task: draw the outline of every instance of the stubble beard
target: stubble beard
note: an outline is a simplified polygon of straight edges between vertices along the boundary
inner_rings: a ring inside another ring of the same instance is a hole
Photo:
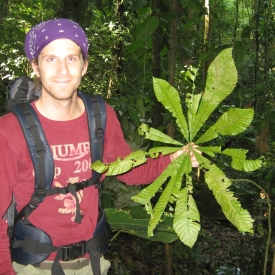
[[[68,85],[60,85],[56,84],[51,86],[51,84],[47,85],[43,85],[43,79],[41,79],[42,87],[43,90],[50,96],[54,99],[60,101],[65,101],[71,99],[76,92],[77,92],[77,87],[78,89],[79,85],[72,85],[74,86]]]

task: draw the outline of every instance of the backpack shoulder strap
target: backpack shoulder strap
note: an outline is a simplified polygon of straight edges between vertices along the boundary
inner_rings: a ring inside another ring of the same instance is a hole
[[[104,139],[106,124],[107,115],[106,112],[106,105],[104,100],[101,96],[95,95],[97,96],[81,94],[80,96],[85,104],[86,110],[90,131],[90,146],[92,162],[94,162],[98,160],[103,161],[104,143]],[[108,233],[108,228],[106,215],[104,210],[101,204],[100,196],[101,192],[100,180],[101,174],[93,170],[92,173],[92,181],[95,182],[98,189],[98,193],[99,197],[98,202],[98,209],[99,211],[97,223],[94,233],[93,238],[87,244],[87,251],[90,255],[91,264],[92,268],[94,274],[101,274],[100,263],[100,257],[101,253],[108,251],[109,244]]]
[[[90,142],[90,146],[92,162],[94,162],[98,160],[103,161],[104,142],[104,138],[106,125],[106,107],[105,102],[102,96],[97,95],[79,94],[85,105],[88,122],[89,126]],[[100,174],[94,170],[92,172],[92,177],[94,180],[98,180],[102,174]]]
[[[23,103],[17,104],[12,107],[12,111],[17,118],[20,124],[22,130],[24,134],[25,138],[30,154],[34,168],[35,174],[35,190],[33,195],[28,205],[24,208],[24,212],[19,219],[25,214],[25,219],[39,204],[43,199],[45,195],[46,190],[49,190],[51,186],[54,174],[54,166],[52,153],[49,146],[47,141],[43,130],[38,117],[32,106],[31,106],[29,102],[25,102]]]

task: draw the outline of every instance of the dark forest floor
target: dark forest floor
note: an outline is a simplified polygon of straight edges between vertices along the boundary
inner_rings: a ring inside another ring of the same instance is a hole
[[[240,233],[225,220],[219,221],[211,221],[207,219],[202,219],[202,228],[198,240],[192,249],[188,248],[179,241],[176,241],[171,245],[173,250],[173,275],[251,275],[262,275],[263,273],[265,248],[266,244],[266,236],[262,237],[245,233]],[[110,275],[133,275],[137,274],[142,275],[165,275],[165,244],[150,241],[124,233],[120,233],[111,244],[110,251],[104,256],[111,261]],[[273,254],[271,247],[270,249],[268,263],[268,272],[265,274],[270,274]]]

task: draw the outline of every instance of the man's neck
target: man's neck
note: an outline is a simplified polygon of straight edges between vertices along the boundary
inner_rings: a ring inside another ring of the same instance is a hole
[[[36,107],[41,114],[45,117],[52,120],[60,121],[64,121],[71,120],[77,118],[82,115],[85,110],[85,107],[83,101],[76,95],[69,99],[65,100],[58,100],[50,97],[44,96],[43,97],[43,93],[40,98],[35,102]]]

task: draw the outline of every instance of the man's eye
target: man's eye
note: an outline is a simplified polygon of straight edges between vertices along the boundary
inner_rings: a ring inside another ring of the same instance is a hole
[[[74,57],[69,57],[68,60],[71,61],[76,61],[76,58]]]
[[[54,60],[54,58],[48,58],[47,61],[49,62],[53,62]]]

